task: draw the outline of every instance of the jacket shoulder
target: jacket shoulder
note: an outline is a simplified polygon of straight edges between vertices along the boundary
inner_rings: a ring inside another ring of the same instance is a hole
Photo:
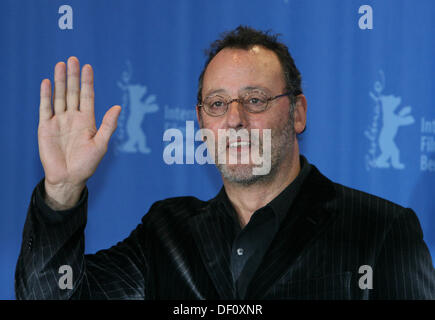
[[[304,194],[311,194],[311,199],[315,201],[319,201],[325,204],[329,209],[343,214],[347,216],[368,216],[380,218],[396,217],[402,213],[409,210],[398,204],[375,195],[340,184],[330,180],[325,176],[313,165],[313,170],[305,183]]]
[[[337,183],[333,183],[336,196],[332,204],[340,211],[367,216],[378,219],[387,219],[385,220],[395,219],[406,211],[410,210],[398,204],[378,196]]]

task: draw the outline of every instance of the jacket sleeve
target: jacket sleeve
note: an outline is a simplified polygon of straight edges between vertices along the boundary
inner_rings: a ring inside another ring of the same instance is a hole
[[[86,187],[79,201],[75,207],[64,211],[54,211],[46,205],[43,199],[44,189],[43,179],[36,187],[33,192],[24,227],[22,243],[15,273],[15,293],[17,299],[143,299],[147,297],[145,284],[149,270],[145,251],[146,243],[144,225],[140,224],[125,240],[110,248],[90,255],[84,255],[84,233],[87,217],[87,205],[88,191]],[[68,285],[68,280],[73,286]]]
[[[391,299],[410,300],[435,299],[435,271],[430,253],[423,239],[423,233],[418,219],[415,213],[410,209],[403,209],[394,219],[390,226],[385,238],[375,266],[373,270],[374,274],[372,298],[377,299]]]

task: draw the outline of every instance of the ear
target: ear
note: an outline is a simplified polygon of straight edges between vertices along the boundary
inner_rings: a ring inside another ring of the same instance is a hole
[[[294,113],[294,130],[296,134],[299,134],[303,132],[305,128],[306,124],[307,110],[307,102],[305,97],[302,93],[296,97],[296,103]]]

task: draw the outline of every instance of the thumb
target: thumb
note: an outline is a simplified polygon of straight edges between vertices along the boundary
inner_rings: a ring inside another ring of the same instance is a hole
[[[121,107],[119,105],[115,105],[106,112],[103,118],[101,125],[94,138],[97,145],[107,147],[110,138],[115,130],[117,126],[117,122],[119,115],[121,111]]]

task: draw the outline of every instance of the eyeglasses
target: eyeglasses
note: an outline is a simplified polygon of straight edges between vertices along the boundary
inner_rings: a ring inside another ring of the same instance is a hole
[[[272,97],[269,96],[264,92],[260,90],[251,90],[244,94],[243,97],[232,99],[228,96],[222,95],[213,95],[206,97],[202,103],[198,104],[198,107],[202,107],[207,114],[211,116],[216,117],[224,115],[228,110],[229,106],[232,102],[236,101],[241,104],[246,111],[252,113],[259,113],[264,111],[269,107],[269,102],[282,97],[291,95],[294,93],[300,94],[300,92],[295,92],[291,91]]]

